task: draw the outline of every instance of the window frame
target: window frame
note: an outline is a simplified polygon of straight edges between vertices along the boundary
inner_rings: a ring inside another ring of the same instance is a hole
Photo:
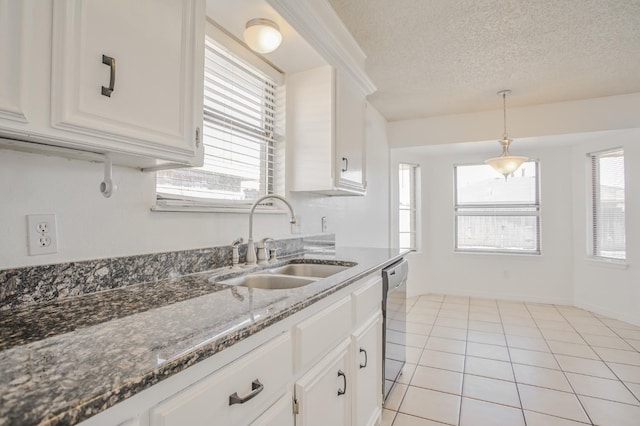
[[[454,164],[453,171],[453,203],[454,219],[453,221],[454,233],[453,249],[455,253],[464,253],[487,254],[538,256],[542,254],[541,244],[542,210],[540,182],[540,163],[539,159],[531,158],[524,163],[533,163],[535,166],[535,199],[534,203],[515,203],[511,204],[497,203],[475,204],[471,205],[458,203],[458,175],[457,170],[459,167],[472,166],[481,166],[492,167],[483,163],[464,163]],[[521,249],[501,249],[459,248],[459,226],[458,217],[462,216],[520,216],[524,217],[533,216],[536,218],[535,249],[531,250]],[[478,212],[464,212],[459,210],[465,208],[486,209],[486,213]],[[518,211],[518,209],[528,209],[533,209],[529,211]],[[489,214],[493,208],[495,214]],[[498,214],[497,210],[505,210]]]
[[[587,197],[589,205],[588,210],[589,214],[588,227],[588,240],[587,254],[589,258],[596,261],[613,263],[618,264],[626,264],[627,260],[626,245],[626,194],[625,155],[623,146],[600,150],[587,153],[587,159],[589,172],[589,196]],[[617,257],[602,255],[602,248],[600,242],[598,230],[601,228],[598,226],[599,214],[598,203],[601,198],[600,183],[601,179],[599,159],[615,152],[622,152],[622,176],[625,185],[623,193],[624,217],[624,257]]]
[[[418,250],[419,245],[418,232],[418,221],[419,187],[420,165],[418,164],[403,162],[399,162],[397,170],[398,172],[398,199],[397,208],[398,218],[397,227],[398,245],[399,249],[414,250]],[[410,182],[411,190],[409,208],[402,208],[400,201],[400,187],[401,183],[400,172],[403,166],[410,168]],[[401,211],[409,211],[410,221],[410,231],[401,231],[400,224]],[[410,237],[410,247],[403,247],[401,244],[401,240],[400,235],[409,233]]]
[[[256,72],[264,75],[275,82],[277,86],[277,96],[280,103],[279,108],[273,118],[280,130],[277,134],[277,140],[269,146],[264,148],[271,150],[273,157],[271,168],[262,166],[260,172],[260,192],[259,196],[274,194],[283,195],[285,191],[285,131],[284,127],[285,113],[285,95],[284,72],[256,54],[217,23],[208,18],[206,25],[206,37],[227,51],[239,61],[245,63]],[[154,211],[214,212],[237,213],[245,213],[249,211],[255,200],[236,200],[220,198],[211,198],[183,196],[159,192],[156,178],[156,190],[155,205],[151,208]],[[280,206],[269,202],[259,205],[258,210],[264,213],[284,213]],[[203,110],[203,129],[206,119]]]

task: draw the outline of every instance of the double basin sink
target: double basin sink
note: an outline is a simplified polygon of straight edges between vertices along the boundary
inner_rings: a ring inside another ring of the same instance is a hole
[[[215,283],[253,288],[274,290],[291,289],[301,287],[331,276],[348,269],[357,264],[352,262],[341,262],[340,264],[330,263],[291,263],[276,267],[228,279],[216,280]]]

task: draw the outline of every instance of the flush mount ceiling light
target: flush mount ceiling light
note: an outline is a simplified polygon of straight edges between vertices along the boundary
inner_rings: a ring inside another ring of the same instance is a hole
[[[502,146],[502,154],[498,157],[486,160],[485,163],[493,167],[498,172],[505,176],[505,179],[519,168],[522,163],[528,160],[528,158],[523,156],[514,156],[509,153],[509,146],[511,141],[508,137],[506,123],[506,95],[512,92],[510,90],[503,90],[496,93],[503,97],[503,102],[504,127],[503,140],[498,141]]]
[[[261,18],[257,18],[251,20],[246,23],[246,27],[244,33],[244,39],[247,45],[254,51],[260,53],[268,53],[273,51],[278,48],[282,40],[282,36],[278,25],[274,22],[270,20]]]

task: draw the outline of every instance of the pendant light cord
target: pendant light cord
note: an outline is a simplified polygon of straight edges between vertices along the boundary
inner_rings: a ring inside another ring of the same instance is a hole
[[[503,101],[503,114],[504,122],[503,120],[504,125],[504,129],[503,136],[504,139],[508,139],[507,129],[506,120],[506,92],[504,92],[502,93]]]

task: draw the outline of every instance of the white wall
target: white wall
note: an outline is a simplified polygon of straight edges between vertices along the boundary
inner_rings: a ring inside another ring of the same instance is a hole
[[[184,213],[150,212],[155,195],[155,175],[126,168],[114,167],[114,178],[120,189],[109,199],[105,199],[98,190],[103,171],[102,164],[4,150],[0,151],[0,269],[80,260],[227,245],[234,239],[241,236],[246,239],[248,231],[248,214],[226,213]],[[334,198],[293,194],[291,198],[300,220],[297,231],[303,233],[320,233],[320,217],[327,216],[329,221],[329,232],[337,232],[337,242],[342,245],[388,246],[388,151],[385,120],[370,106],[367,110],[367,144],[369,189],[365,197],[346,197]],[[28,256],[26,233],[26,214],[56,213],[59,245],[57,255]],[[254,226],[254,237],[285,237],[291,232],[287,216],[278,214],[256,214]]]
[[[501,111],[495,111],[389,123],[389,142],[391,149],[391,170],[396,171],[399,160],[422,165],[422,246],[420,251],[411,257],[410,294],[433,292],[571,304],[640,325],[640,273],[635,266],[640,259],[640,202],[640,146],[640,93],[626,95],[514,109],[509,110],[509,134],[515,141],[511,151],[515,154],[537,157],[541,160],[542,234],[542,256],[459,254],[453,252],[453,163],[482,161],[490,155],[497,155],[499,150],[494,141],[490,151],[482,152],[489,139],[497,140],[501,134]],[[625,149],[626,179],[626,219],[627,265],[622,267],[594,261],[587,256],[588,184],[586,153],[622,145]]]
[[[517,255],[464,253],[454,252],[454,215],[453,164],[478,163],[496,153],[496,149],[471,153],[455,155],[444,153],[418,155],[414,150],[393,149],[392,154],[392,168],[398,162],[418,163],[421,167],[421,246],[418,252],[409,258],[411,273],[409,284],[409,294],[440,293],[552,303],[571,304],[573,299],[571,224],[571,181],[563,178],[565,165],[570,162],[571,148],[566,147],[541,149],[526,151],[527,156],[540,159],[541,194],[543,199],[541,222],[541,255]]]
[[[573,226],[573,250],[575,254],[573,266],[574,292],[575,305],[593,311],[640,325],[640,274],[638,267],[640,260],[640,188],[640,170],[637,166],[640,162],[640,128],[630,131],[618,133],[615,137],[603,137],[573,146],[572,154],[573,208],[575,212]],[[587,180],[591,174],[586,153],[623,146],[625,157],[625,177],[626,187],[625,197],[626,235],[626,267],[589,259],[587,255],[587,230],[590,225],[589,216],[584,214],[591,197]]]

